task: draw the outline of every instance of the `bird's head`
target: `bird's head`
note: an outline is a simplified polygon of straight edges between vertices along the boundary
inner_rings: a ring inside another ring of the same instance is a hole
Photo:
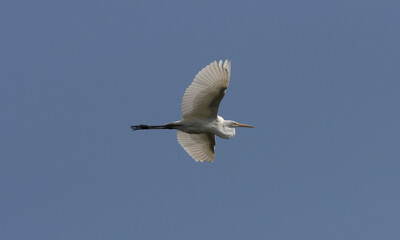
[[[234,137],[235,135],[235,128],[239,127],[243,127],[254,128],[253,126],[239,123],[236,122],[231,120],[224,120],[222,117],[218,116],[218,118],[222,126],[221,131],[217,135],[222,138],[228,139]]]

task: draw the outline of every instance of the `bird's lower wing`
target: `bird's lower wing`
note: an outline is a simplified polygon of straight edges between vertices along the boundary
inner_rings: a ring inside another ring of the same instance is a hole
[[[214,151],[216,143],[215,142],[215,138],[214,134],[189,134],[178,130],[177,135],[177,139],[180,144],[191,157],[196,161],[205,162],[203,161],[213,162],[215,154]]]

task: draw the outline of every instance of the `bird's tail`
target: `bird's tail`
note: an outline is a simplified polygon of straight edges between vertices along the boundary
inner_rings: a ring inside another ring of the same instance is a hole
[[[133,131],[140,130],[157,129],[177,129],[177,127],[181,125],[173,123],[167,123],[169,124],[159,125],[142,125],[144,124],[136,125],[132,125],[131,128]]]

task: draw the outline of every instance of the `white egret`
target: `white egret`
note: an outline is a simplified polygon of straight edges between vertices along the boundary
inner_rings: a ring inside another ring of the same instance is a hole
[[[225,120],[217,114],[220,103],[225,94],[227,88],[229,84],[231,68],[231,63],[226,59],[224,63],[221,59],[218,63],[215,61],[204,68],[196,75],[192,83],[186,90],[181,104],[182,118],[180,121],[155,126],[145,125],[137,125],[131,126],[132,130],[159,129],[177,129],[177,138],[179,143],[190,156],[196,161],[202,162],[206,161],[213,162],[215,153],[215,135],[225,139],[229,139],[235,136],[235,127],[244,127],[253,128],[253,126],[242,124],[229,120]]]

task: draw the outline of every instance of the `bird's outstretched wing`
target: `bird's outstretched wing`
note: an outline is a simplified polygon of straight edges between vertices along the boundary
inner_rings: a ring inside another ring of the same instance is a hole
[[[177,135],[178,141],[185,150],[196,162],[200,161],[201,162],[207,161],[209,162],[213,162],[215,154],[214,152],[215,146],[215,137],[212,133],[202,134],[189,134],[178,130]]]
[[[225,94],[225,91],[229,84],[231,65],[230,61],[226,60],[224,63],[221,59],[218,63],[215,61],[204,68],[198,73],[191,84],[186,90],[183,98],[181,107],[183,119],[201,118],[208,117],[216,117],[220,103]]]

